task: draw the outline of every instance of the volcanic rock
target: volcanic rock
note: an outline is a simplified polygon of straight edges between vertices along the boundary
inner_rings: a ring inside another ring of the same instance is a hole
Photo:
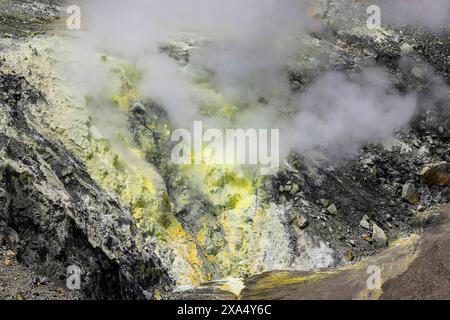
[[[429,185],[450,185],[450,163],[445,161],[429,164],[424,167],[419,174],[424,181]]]
[[[375,248],[379,249],[384,247],[387,246],[387,238],[384,231],[379,227],[377,226],[379,225],[374,224],[373,227],[372,236],[372,240],[375,247]]]

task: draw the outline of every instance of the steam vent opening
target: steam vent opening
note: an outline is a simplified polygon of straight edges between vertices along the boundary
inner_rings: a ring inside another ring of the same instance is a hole
[[[450,30],[450,1],[442,0],[429,2],[392,0],[242,0],[131,0],[0,0],[0,300],[307,300],[450,299]],[[179,315],[205,316],[208,309],[191,309],[186,305]]]

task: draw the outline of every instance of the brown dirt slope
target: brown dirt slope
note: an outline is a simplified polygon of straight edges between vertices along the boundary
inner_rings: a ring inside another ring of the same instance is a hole
[[[245,299],[331,299],[335,300],[350,299],[450,299],[450,205],[434,214],[420,219],[420,230],[418,234],[406,239],[398,241],[379,253],[356,264],[337,270],[321,270],[313,272],[294,272],[290,271],[270,272],[250,278],[246,281],[246,285],[239,298]],[[381,270],[382,289],[367,289],[368,266],[379,266]]]

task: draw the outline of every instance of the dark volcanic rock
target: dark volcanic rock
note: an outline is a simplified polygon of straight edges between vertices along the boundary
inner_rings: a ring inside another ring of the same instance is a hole
[[[170,289],[171,282],[168,276],[160,266],[158,258],[151,252],[140,236],[130,213],[121,207],[118,202],[101,189],[86,171],[83,165],[57,140],[40,133],[38,127],[32,124],[28,111],[40,97],[39,93],[33,90],[24,79],[11,75],[0,74],[0,104],[2,119],[8,129],[0,134],[0,243],[5,244],[17,252],[17,259],[30,268],[60,284],[65,284],[67,276],[67,268],[73,264],[81,269],[81,293],[84,298],[151,298],[162,295]]]

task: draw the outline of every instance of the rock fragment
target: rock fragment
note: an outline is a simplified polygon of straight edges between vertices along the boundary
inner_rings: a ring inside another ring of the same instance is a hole
[[[307,218],[301,213],[297,213],[295,219],[295,224],[298,228],[302,230],[306,228],[309,224],[309,222]]]
[[[337,215],[337,208],[335,204],[330,204],[332,205],[328,206],[327,211],[329,214],[335,216],[333,215]]]
[[[370,230],[370,226],[369,217],[366,215],[364,215],[359,225],[363,228],[367,230]]]
[[[378,225],[374,223],[373,227],[372,238],[373,243],[375,247],[375,248],[379,249],[387,246],[387,238],[384,232]]]
[[[424,167],[419,174],[423,181],[429,185],[439,185],[443,186],[446,185],[450,185],[450,163],[445,161],[429,164]]]
[[[298,185],[294,183],[292,186],[292,188],[290,192],[291,195],[295,195],[299,192],[299,188],[300,189]]]
[[[415,187],[414,184],[410,183],[406,183],[402,188],[402,196],[401,194],[402,199],[408,202],[413,205],[417,205],[419,201],[419,196]]]

